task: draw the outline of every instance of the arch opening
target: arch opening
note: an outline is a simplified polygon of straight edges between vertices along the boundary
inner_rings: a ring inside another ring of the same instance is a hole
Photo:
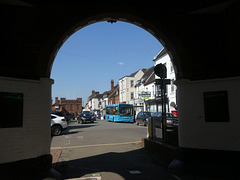
[[[99,21],[91,21],[88,23],[89,25],[84,26],[84,28],[81,26],[81,28],[77,28],[69,33],[69,34],[73,33],[77,33],[77,31],[80,33],[82,29],[83,31],[85,27],[86,28],[89,27],[92,25],[99,23],[104,23],[107,21],[109,21],[109,23],[113,22],[114,23],[120,23],[118,22],[124,23],[128,20],[120,18],[118,19],[111,19],[105,18],[104,21],[102,20],[98,22]],[[144,107],[143,102],[140,103],[140,104],[142,103],[142,108],[140,108],[136,114],[136,118],[137,117],[137,113],[144,110],[153,112],[160,111],[161,109],[159,105],[155,103],[154,105],[153,102],[149,103],[147,108]],[[58,45],[65,43],[71,38],[70,35],[66,35],[66,36]],[[128,22],[127,24],[135,25],[141,29],[143,29],[141,24],[135,22],[134,24]],[[152,59],[146,59],[146,61],[152,61],[159,51],[163,49],[158,49],[158,51],[150,58]],[[154,96],[156,90],[154,86],[150,91]],[[155,36],[153,37],[156,37],[155,33],[151,30],[148,29],[148,31],[144,33],[151,32],[150,34],[152,35],[154,34]],[[175,70],[174,66],[171,66],[171,71],[175,76],[174,68]],[[56,52],[60,52],[62,50],[59,48],[58,47]],[[121,103],[122,102],[125,102],[125,100],[120,98]],[[153,106],[158,107],[158,111],[156,108],[150,108]],[[170,107],[168,104],[168,109],[173,107]],[[112,26],[114,26],[114,24],[109,24]],[[101,58],[99,58],[99,61],[101,61]],[[154,66],[154,63],[152,63],[152,66]],[[122,76],[117,77],[120,79],[121,77]],[[58,54],[56,53],[54,54],[56,54],[54,57]],[[150,76],[146,77],[149,78],[150,78]],[[87,58],[90,58],[88,57],[84,56]],[[134,104],[134,100],[132,103]],[[79,54],[78,54],[78,55],[82,56]],[[149,69],[151,68],[149,67],[148,67]],[[150,70],[153,71],[153,69]],[[123,75],[124,76],[128,74]],[[85,100],[84,100],[85,102],[87,101]],[[157,102],[160,103],[160,102],[161,101]],[[140,68],[136,69],[137,70]],[[157,41],[159,41],[158,39]],[[96,60],[95,58],[94,60]],[[150,73],[149,75],[151,75]],[[147,80],[146,78],[145,80]],[[151,84],[150,86],[152,86]],[[155,59],[156,61],[156,58]],[[171,59],[170,60],[171,62]],[[136,60],[135,61],[136,63]],[[120,82],[119,83],[120,85]],[[175,101],[176,103],[176,100]]]

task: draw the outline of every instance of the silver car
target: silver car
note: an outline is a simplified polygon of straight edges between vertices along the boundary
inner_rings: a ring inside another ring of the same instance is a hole
[[[53,136],[57,136],[61,134],[62,132],[62,131],[66,130],[68,126],[67,121],[65,118],[65,117],[60,116],[53,114],[51,114],[51,133]]]

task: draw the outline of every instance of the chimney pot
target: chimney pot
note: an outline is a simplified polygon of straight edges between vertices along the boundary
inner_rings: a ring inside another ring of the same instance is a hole
[[[113,90],[114,86],[114,81],[115,80],[111,79],[111,90]]]

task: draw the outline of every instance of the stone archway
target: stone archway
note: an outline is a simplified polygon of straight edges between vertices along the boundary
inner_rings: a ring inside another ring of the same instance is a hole
[[[233,154],[239,157],[240,145],[238,140],[239,134],[239,112],[237,104],[240,98],[238,84],[240,84],[239,57],[238,49],[240,36],[239,31],[239,13],[240,5],[239,1],[213,1],[209,2],[195,1],[190,1],[185,4],[181,2],[167,1],[162,2],[161,7],[157,6],[151,2],[144,4],[133,4],[126,2],[98,2],[94,4],[88,3],[83,4],[71,1],[65,2],[59,2],[54,0],[50,2],[33,1],[29,0],[26,4],[16,1],[9,3],[3,2],[1,6],[2,27],[0,31],[2,35],[1,41],[0,92],[13,92],[23,94],[24,99],[23,118],[23,126],[16,128],[1,128],[0,133],[2,159],[0,163],[8,165],[21,160],[30,162],[32,164],[40,164],[38,157],[49,154],[50,140],[49,122],[51,86],[52,82],[49,78],[54,57],[65,38],[80,27],[102,20],[121,20],[135,24],[145,29],[154,35],[169,51],[176,68],[176,75],[179,93],[179,116],[182,121],[179,125],[180,146],[186,151],[183,155],[189,154],[190,159],[199,155],[202,149],[207,150],[202,159],[207,156],[217,154],[214,159],[225,157],[226,163],[228,157],[235,161]],[[204,93],[213,92],[219,93],[220,90],[228,93],[229,121],[225,122],[206,122],[204,111]],[[41,162],[50,162],[47,160],[41,160]],[[193,108],[192,103],[198,105]],[[232,138],[236,136],[236,142]]]

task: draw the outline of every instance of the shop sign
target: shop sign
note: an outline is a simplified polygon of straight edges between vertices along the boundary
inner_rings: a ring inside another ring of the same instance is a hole
[[[140,97],[142,98],[140,99],[151,99],[151,92],[149,91],[146,92],[142,91],[143,92],[139,92],[138,95]]]

